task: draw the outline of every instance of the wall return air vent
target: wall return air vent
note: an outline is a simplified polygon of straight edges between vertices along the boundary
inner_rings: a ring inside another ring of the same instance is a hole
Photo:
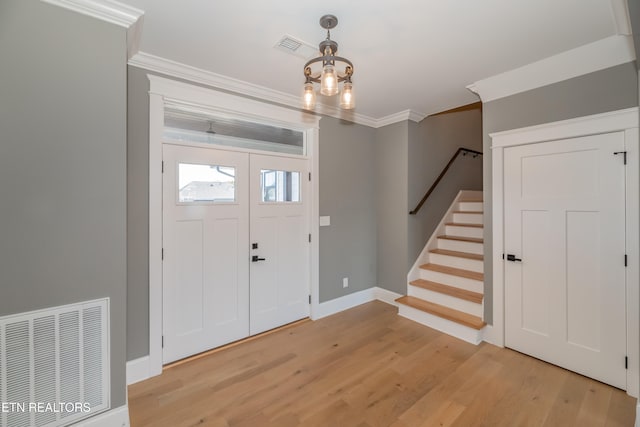
[[[0,427],[48,427],[65,426],[92,416],[109,408],[110,385],[108,336],[109,314],[109,303],[108,298],[71,305],[0,317],[0,406]]]

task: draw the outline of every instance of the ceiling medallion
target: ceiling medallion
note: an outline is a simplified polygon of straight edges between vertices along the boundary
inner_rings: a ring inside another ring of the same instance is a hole
[[[304,68],[305,82],[303,92],[303,107],[308,110],[312,110],[315,106],[316,102],[316,96],[314,83],[320,83],[320,94],[327,96],[332,96],[340,93],[339,83],[343,83],[340,99],[340,107],[344,109],[353,109],[355,106],[355,102],[351,78],[354,72],[354,68],[352,62],[345,58],[336,56],[338,49],[338,43],[330,39],[330,29],[335,28],[338,23],[338,19],[333,15],[325,15],[320,18],[320,26],[327,30],[327,37],[319,45],[320,56],[310,60],[305,64]],[[315,64],[322,62],[322,70],[314,72],[312,68]],[[339,72],[336,68],[337,66],[344,67],[344,72]]]

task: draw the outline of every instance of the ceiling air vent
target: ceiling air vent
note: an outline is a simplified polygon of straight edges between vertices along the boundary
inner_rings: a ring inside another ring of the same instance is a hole
[[[314,57],[319,55],[318,48],[311,45],[293,37],[288,35],[284,35],[276,44],[274,47],[279,50],[298,56],[305,59],[310,59]]]

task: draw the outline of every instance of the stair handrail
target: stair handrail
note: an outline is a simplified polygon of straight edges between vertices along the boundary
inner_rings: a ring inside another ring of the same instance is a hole
[[[417,205],[416,208],[409,212],[410,215],[414,215],[418,213],[418,212],[439,183],[459,154],[463,152],[463,157],[470,153],[475,159],[478,155],[482,156],[484,154],[478,151],[462,147],[459,147],[458,149],[438,176],[434,182]]]

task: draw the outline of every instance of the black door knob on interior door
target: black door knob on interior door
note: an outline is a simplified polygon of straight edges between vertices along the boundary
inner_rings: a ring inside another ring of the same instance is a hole
[[[253,255],[252,258],[252,262],[264,261],[266,260],[265,258],[261,258],[257,255]]]
[[[516,256],[512,254],[507,254],[507,258],[506,256],[507,261],[516,262],[521,262],[522,260],[523,259],[517,258],[516,257]]]

